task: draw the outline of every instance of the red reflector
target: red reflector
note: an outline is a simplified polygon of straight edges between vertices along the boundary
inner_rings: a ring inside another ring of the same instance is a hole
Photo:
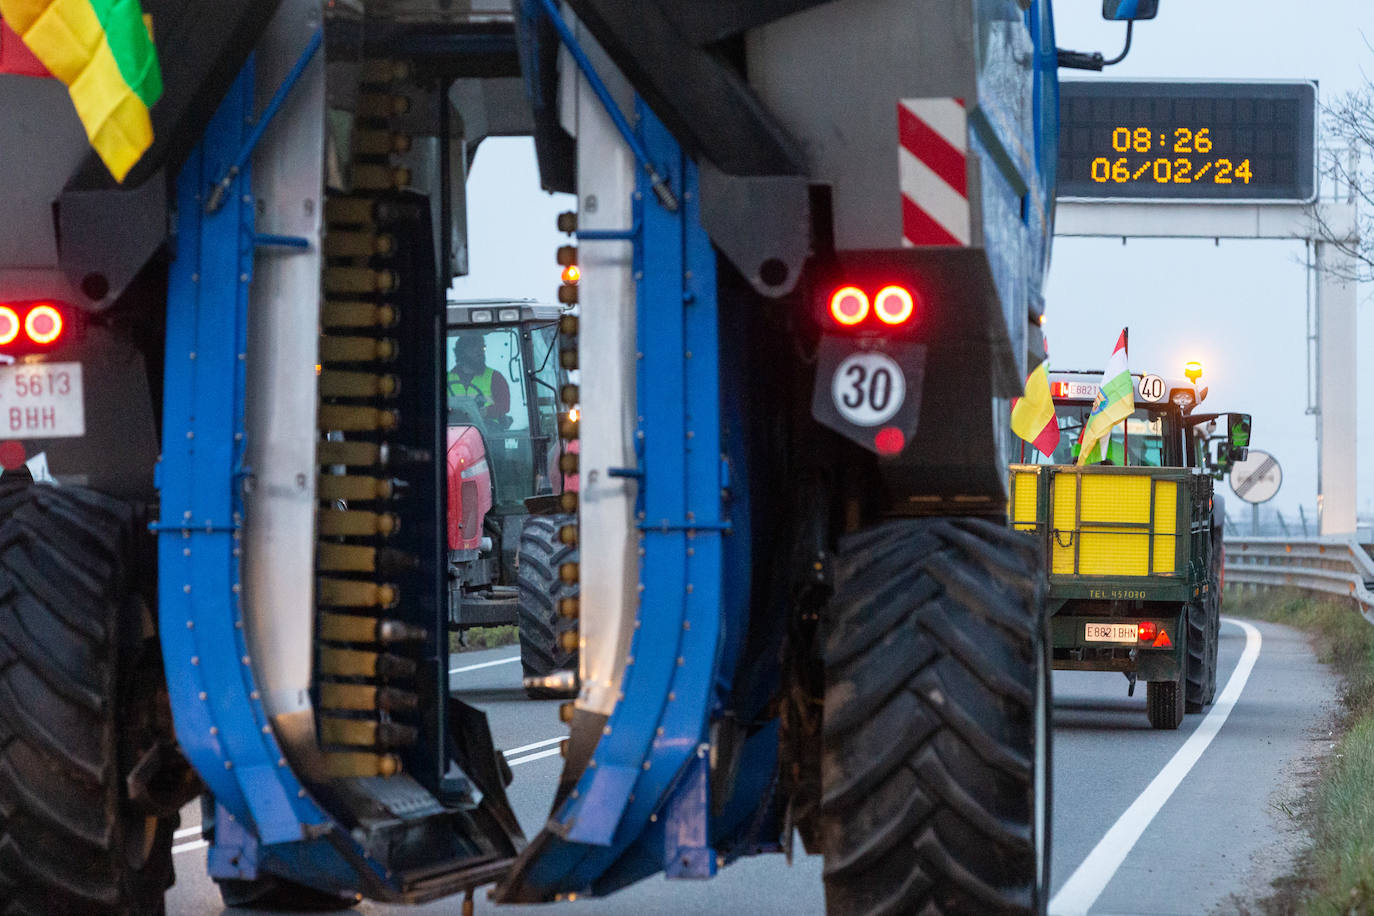
[[[910,291],[899,285],[890,285],[880,290],[875,298],[874,309],[880,320],[889,325],[900,325],[911,319],[915,309],[914,297]]]
[[[1166,631],[1160,628],[1158,635],[1152,643],[1152,647],[1159,648],[1169,648],[1173,646],[1172,642],[1168,636]]]
[[[62,333],[63,325],[61,314],[52,305],[42,304],[31,309],[25,318],[24,327],[27,335],[35,344],[44,345],[54,343]]]
[[[1148,642],[1154,639],[1156,632],[1156,625],[1150,621],[1141,621],[1138,626],[1138,637],[1140,641]]]
[[[17,314],[13,309],[6,306],[0,306],[0,346],[12,343],[17,337],[20,331],[21,323]]]
[[[22,442],[13,441],[0,442],[0,469],[7,471],[15,470],[22,466],[27,459],[26,451]]]
[[[866,293],[854,286],[846,286],[835,291],[831,296],[829,307],[831,315],[835,321],[844,326],[854,326],[865,319],[870,309],[870,302]]]
[[[904,433],[898,427],[884,427],[875,436],[874,445],[879,454],[886,455],[896,455],[904,449],[906,442]]]

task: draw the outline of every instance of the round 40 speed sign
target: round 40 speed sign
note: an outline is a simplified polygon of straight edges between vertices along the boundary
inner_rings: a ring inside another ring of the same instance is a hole
[[[832,376],[831,395],[835,407],[843,418],[859,426],[868,427],[877,426],[891,420],[903,405],[906,395],[906,385],[904,373],[896,361],[881,351],[856,352],[843,360]]]

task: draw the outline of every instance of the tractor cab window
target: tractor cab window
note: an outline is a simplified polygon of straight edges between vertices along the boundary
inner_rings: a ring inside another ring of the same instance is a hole
[[[526,497],[534,495],[534,444],[531,437],[540,433],[532,431],[520,327],[514,326],[481,328],[475,327],[451,329],[447,339],[447,392],[448,426],[474,426],[482,435],[495,484],[496,507],[520,505]]]
[[[1184,465],[1179,433],[1179,422],[1174,408],[1138,407],[1126,421],[1115,426],[1109,441],[1104,441],[1098,446],[1090,463],[1120,466],[1153,467],[1176,467]],[[1027,457],[1038,464],[1074,464],[1078,460],[1073,450],[1091,410],[1091,404],[1086,402],[1055,402],[1055,408],[1061,433],[1060,442],[1052,457],[1046,457],[1032,449],[1027,449]]]

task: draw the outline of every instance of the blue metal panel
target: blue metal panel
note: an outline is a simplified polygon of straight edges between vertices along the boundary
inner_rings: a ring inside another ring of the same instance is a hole
[[[700,223],[696,168],[648,107],[637,103],[638,136],[679,207],[672,211],[654,191],[647,169],[639,175],[635,207],[639,436],[639,465],[631,474],[641,481],[637,506],[642,552],[636,630],[618,704],[580,782],[549,824],[541,857],[528,865],[524,881],[546,892],[609,890],[670,865],[671,875],[706,877],[715,872],[716,856],[710,842],[709,725],[734,665],[741,622],[735,621],[733,638],[726,639],[725,615],[748,609],[748,593],[725,596],[724,540],[733,535],[723,496],[730,461],[723,455],[716,256]],[[747,541],[731,545],[747,553]]]
[[[237,79],[177,181],[177,251],[169,277],[163,453],[160,470],[162,519],[158,522],[160,570],[160,629],[172,706],[181,746],[227,812],[267,843],[294,841],[329,819],[304,796],[274,740],[249,666],[240,610],[239,530],[242,518],[244,360],[248,295],[254,251],[250,166],[241,168],[225,206],[213,215],[204,213],[205,195],[217,175],[222,175],[250,129],[254,87],[251,60]]]

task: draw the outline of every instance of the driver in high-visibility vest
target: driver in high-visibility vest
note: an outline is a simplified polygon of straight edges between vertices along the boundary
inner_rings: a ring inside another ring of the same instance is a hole
[[[510,392],[508,383],[501,373],[486,364],[484,335],[480,333],[459,334],[454,345],[455,367],[447,374],[448,396],[474,398],[485,419],[498,420],[508,414],[510,407]]]

